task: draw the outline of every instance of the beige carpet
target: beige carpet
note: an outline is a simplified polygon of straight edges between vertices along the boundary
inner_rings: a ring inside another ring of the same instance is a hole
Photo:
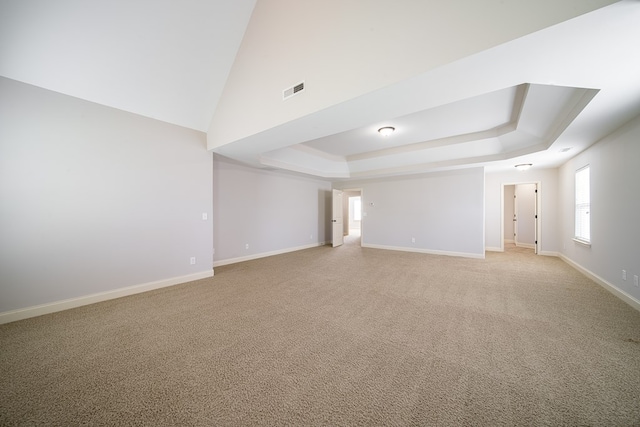
[[[340,248],[323,247],[217,268],[213,278],[0,326],[0,425],[345,425],[596,425],[611,426],[640,425],[640,314],[558,259],[533,255],[531,250],[512,249],[503,253],[488,253],[485,261],[359,248],[352,240]]]

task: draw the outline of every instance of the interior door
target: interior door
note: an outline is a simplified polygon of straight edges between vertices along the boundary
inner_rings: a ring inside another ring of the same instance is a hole
[[[515,240],[516,246],[526,247],[536,249],[536,236],[537,232],[536,227],[536,184],[519,184],[515,186],[515,232]]]
[[[343,191],[334,189],[332,191],[332,246],[335,247],[342,245],[344,237],[343,230]]]
[[[538,189],[537,182],[534,186],[535,195],[534,198],[534,237],[535,253],[538,254]]]

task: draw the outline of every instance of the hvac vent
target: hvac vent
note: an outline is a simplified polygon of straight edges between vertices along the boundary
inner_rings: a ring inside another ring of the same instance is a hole
[[[305,85],[304,81],[303,81],[283,91],[283,100],[285,100],[305,90]]]

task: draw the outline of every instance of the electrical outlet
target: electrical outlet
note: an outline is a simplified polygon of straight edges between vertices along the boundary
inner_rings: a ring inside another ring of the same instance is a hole
[[[412,243],[415,243],[416,239],[415,241],[415,237],[412,237],[411,240]]]
[[[202,220],[207,220],[208,218],[208,214],[206,213],[202,213]]]
[[[639,277],[638,275],[634,275],[634,284],[637,288],[638,287],[640,286],[639,283]]]
[[[627,277],[626,270],[622,270],[622,278],[625,282],[627,279]]]
[[[310,237],[311,241],[313,239],[313,235],[311,233]]]
[[[190,259],[190,263],[191,265],[195,265],[196,263],[196,259],[195,257],[191,257]]]
[[[247,244],[249,243],[245,244],[245,249],[247,249],[248,251],[249,247],[249,244]]]

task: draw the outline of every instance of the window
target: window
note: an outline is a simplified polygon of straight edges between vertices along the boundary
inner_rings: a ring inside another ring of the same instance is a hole
[[[575,240],[582,243],[590,243],[590,169],[588,165],[576,171],[575,177]]]

